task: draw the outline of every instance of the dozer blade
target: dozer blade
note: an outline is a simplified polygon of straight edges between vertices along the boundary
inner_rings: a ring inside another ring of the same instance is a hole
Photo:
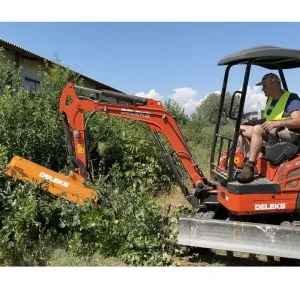
[[[291,258],[300,259],[300,227],[298,222],[294,222],[291,226],[287,227],[273,225],[245,222],[226,221],[220,220],[183,217],[179,219],[179,229],[178,244],[182,245],[213,249],[220,249],[224,250],[250,253]]]
[[[15,156],[8,165],[6,169],[5,173],[10,176],[24,181],[28,181],[34,185],[41,184],[42,189],[46,190],[55,195],[57,195],[67,200],[81,204],[87,199],[91,199],[98,202],[99,197],[96,191],[92,189],[85,187],[82,182],[83,178],[79,175],[75,173],[71,175],[67,176],[55,172],[25,159],[17,156]]]

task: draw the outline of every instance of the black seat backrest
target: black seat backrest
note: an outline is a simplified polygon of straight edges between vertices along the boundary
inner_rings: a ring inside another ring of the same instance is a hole
[[[298,145],[288,142],[283,142],[285,141],[281,142],[273,143],[269,143],[264,147],[263,154],[263,158],[268,161],[272,164],[277,166],[286,161],[287,161],[292,158],[298,153],[299,149]]]

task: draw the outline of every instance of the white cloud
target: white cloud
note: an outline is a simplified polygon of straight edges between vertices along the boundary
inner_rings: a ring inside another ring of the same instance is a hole
[[[168,97],[171,98],[181,105],[182,105],[192,100],[193,96],[195,96],[198,92],[194,90],[191,88],[185,87],[187,88],[177,88],[173,90],[176,92]]]
[[[196,107],[200,105],[202,100],[204,99],[200,100],[190,100],[187,102],[183,104],[182,105],[182,106],[184,109],[185,114],[189,115],[189,116],[195,111]]]
[[[185,113],[189,115],[190,115],[194,112],[196,107],[202,103],[203,99],[194,99],[198,92],[194,90],[191,88],[185,87],[187,88],[178,88],[174,89],[174,94],[168,96],[172,99],[178,103],[185,109]]]
[[[174,89],[174,93],[172,94],[167,97],[172,99],[178,103],[185,109],[185,113],[189,115],[195,111],[196,106],[200,105],[203,100],[204,99],[194,99],[198,92],[194,90],[191,88],[185,87],[187,88],[178,88]],[[134,95],[147,98],[151,98],[157,100],[161,100],[162,102],[163,97],[159,93],[154,90],[156,89],[152,89],[147,92],[148,93],[143,92],[139,92]]]
[[[136,97],[137,96],[148,98],[151,98],[155,100],[162,100],[163,97],[159,95],[160,94],[156,92],[155,89],[150,89],[148,93],[142,92],[140,92],[136,93]]]
[[[262,91],[260,86],[253,86],[255,87],[248,86],[247,89],[246,99],[244,108],[244,112],[250,112],[257,111],[258,105],[257,105],[259,101],[261,104],[261,109],[264,109],[265,107],[266,101],[266,97]]]

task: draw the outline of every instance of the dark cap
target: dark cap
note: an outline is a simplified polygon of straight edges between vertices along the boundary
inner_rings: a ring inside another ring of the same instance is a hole
[[[257,83],[256,86],[262,86],[264,83],[269,82],[276,82],[280,83],[281,82],[280,78],[275,74],[273,73],[269,73],[265,75],[264,75],[261,82]]]

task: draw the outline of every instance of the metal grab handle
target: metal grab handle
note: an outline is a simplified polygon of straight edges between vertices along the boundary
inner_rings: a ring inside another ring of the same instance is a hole
[[[242,91],[235,91],[232,96],[230,106],[229,112],[229,116],[232,120],[236,120],[236,121],[239,119],[234,116],[232,116],[232,112],[234,103],[235,95],[237,94],[241,94],[242,96]]]
[[[94,93],[98,93],[100,96],[116,98],[116,99],[123,100],[128,102],[135,103],[146,104],[148,99],[147,98],[131,95],[125,94],[120,92],[116,92],[107,90],[98,90],[84,87],[80,86],[74,86],[75,89],[78,89]]]

